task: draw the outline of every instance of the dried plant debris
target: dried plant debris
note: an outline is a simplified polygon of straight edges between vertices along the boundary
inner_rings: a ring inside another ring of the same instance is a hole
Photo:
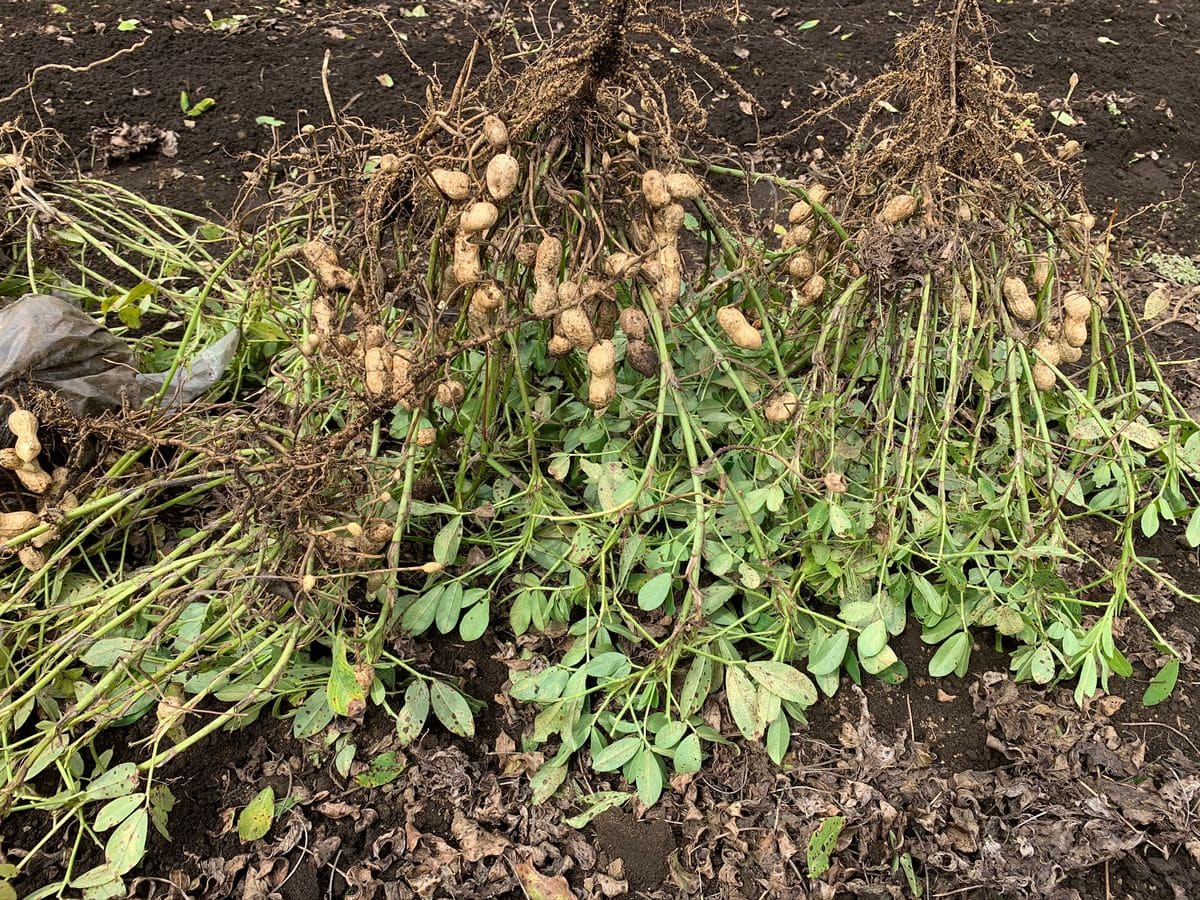
[[[130,123],[122,121],[115,125],[107,127],[94,126],[89,133],[89,140],[96,156],[106,162],[123,162],[155,150],[168,158],[178,155],[178,135],[175,131],[162,129],[148,122]]]

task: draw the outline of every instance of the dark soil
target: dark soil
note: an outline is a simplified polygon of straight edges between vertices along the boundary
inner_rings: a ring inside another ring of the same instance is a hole
[[[511,645],[437,640],[410,653],[425,670],[449,676],[486,705],[471,742],[434,729],[409,748],[395,748],[391,722],[376,709],[350,731],[364,761],[394,748],[404,763],[394,783],[367,789],[337,775],[326,750],[291,739],[290,723],[267,718],[216,737],[163,774],[178,800],[170,818],[171,843],[154,836],[136,896],[226,897],[522,897],[513,866],[521,861],[566,878],[577,896],[834,897],[899,897],[906,888],[893,863],[910,851],[926,896],[1200,897],[1200,734],[1200,611],[1145,583],[1136,593],[1174,643],[1190,653],[1174,697],[1147,709],[1139,701],[1159,657],[1145,641],[1130,649],[1136,673],[1080,712],[1065,691],[1013,686],[1002,653],[977,645],[969,679],[927,679],[928,650],[912,632],[897,647],[914,675],[898,688],[871,681],[813,709],[810,729],[795,734],[786,766],[777,770],[757,749],[722,750],[700,776],[676,779],[661,805],[643,816],[609,812],[581,833],[560,824],[567,800],[533,808],[527,781],[541,754],[519,752],[529,712],[503,700]],[[415,4],[308,2],[214,4],[173,0],[79,0],[59,14],[41,0],[0,0],[0,94],[17,93],[0,114],[61,130],[80,165],[169,205],[227,217],[258,155],[303,126],[331,120],[320,72],[328,52],[328,89],[337,112],[383,127],[407,116],[425,86],[383,23],[389,21],[416,64],[450,81],[473,36],[502,17],[488,0],[425,3],[426,17],[404,16]],[[994,53],[1048,102],[1066,97],[1072,72],[1080,77],[1068,109],[1078,124],[1067,129],[1085,145],[1090,203],[1123,219],[1153,205],[1124,236],[1186,253],[1200,251],[1200,186],[1188,175],[1200,152],[1200,11],[1186,0],[1030,0],[986,4],[999,29]],[[836,125],[771,143],[799,115],[879,71],[897,36],[938,4],[916,0],[816,0],[793,6],[742,0],[745,19],[733,33],[699,32],[696,42],[760,99],[757,116],[743,111],[734,96],[704,96],[712,129],[766,167],[793,174],[845,140]],[[243,847],[231,825],[234,812],[267,783],[297,801],[264,842]],[[824,816],[848,817],[830,872],[815,885],[803,877],[806,840]],[[1165,529],[1145,546],[1186,590],[1200,590],[1200,558],[1180,541],[1179,529]],[[1200,357],[1194,313],[1159,327],[1154,344],[1179,361]],[[166,157],[162,137],[131,157],[106,134],[123,123],[149,134],[176,133],[177,153]],[[0,832],[0,858],[40,839],[39,822]],[[1194,364],[1170,370],[1200,410],[1200,372]],[[84,67],[144,40],[140,49],[86,71],[34,70],[45,64]],[[192,103],[211,95],[216,106],[191,120],[179,108],[183,89]],[[32,870],[39,884],[62,875],[53,851]],[[205,8],[218,20],[234,12],[247,17],[230,31],[209,24]],[[624,787],[600,781],[585,790]]]

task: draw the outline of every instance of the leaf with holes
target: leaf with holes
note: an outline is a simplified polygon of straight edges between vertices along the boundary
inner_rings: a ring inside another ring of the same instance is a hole
[[[835,848],[844,826],[846,819],[842,816],[831,816],[823,819],[820,825],[810,837],[807,848],[807,864],[809,877],[816,880],[829,869],[831,854]]]

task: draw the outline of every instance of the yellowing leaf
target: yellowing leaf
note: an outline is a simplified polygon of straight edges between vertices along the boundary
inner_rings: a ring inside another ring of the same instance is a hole
[[[542,875],[530,863],[520,863],[515,866],[515,871],[529,900],[577,900],[564,877],[560,875],[553,877]]]
[[[273,822],[275,798],[273,788],[268,786],[258,793],[241,812],[238,817],[237,826],[239,837],[243,843],[254,841],[263,838],[268,832]]]
[[[1165,312],[1170,307],[1171,297],[1169,291],[1164,287],[1159,286],[1147,296],[1143,312],[1143,319],[1147,321],[1153,320]]]

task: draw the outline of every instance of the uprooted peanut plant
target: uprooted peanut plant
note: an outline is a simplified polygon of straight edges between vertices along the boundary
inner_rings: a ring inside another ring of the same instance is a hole
[[[247,214],[260,228],[195,237],[182,225],[130,236],[130,273],[171,258],[173,278],[141,301],[185,311],[189,324],[174,365],[234,319],[248,338],[229,403],[79,422],[34,397],[43,421],[91,451],[70,456],[54,489],[26,494],[5,534],[27,567],[7,570],[2,613],[16,635],[1,684],[8,773],[3,803],[36,803],[31,779],[53,763],[81,792],[56,809],[58,828],[93,815],[86,785],[106,776],[79,755],[101,728],[153,715],[157,723],[136,766],[145,775],[233,718],[269,710],[294,717],[296,735],[346,743],[326,726],[380,704],[395,716],[401,742],[415,740],[431,711],[451,731],[470,736],[474,701],[407,661],[408,636],[436,630],[474,642],[506,622],[512,698],[538,706],[525,740],[547,760],[531,775],[538,800],[558,791],[582,750],[595,772],[623,772],[644,804],[655,803],[669,774],[698,771],[707,745],[737,730],[782,762],[807,709],[849,677],[903,681],[908,671],[889,643],[908,626],[935,646],[931,674],[965,673],[977,636],[1006,648],[1021,679],[1074,681],[1080,700],[1130,668],[1115,640],[1118,622],[1141,618],[1164,654],[1155,701],[1172,688],[1178,657],[1127,589],[1136,572],[1184,594],[1137,553],[1135,538],[1167,520],[1195,514],[1200,437],[1142,339],[1110,254],[1110,232],[1083,204],[1071,143],[1037,134],[1030,124],[1036,104],[990,56],[985,27],[970,9],[900,40],[896,65],[835,105],[865,112],[846,154],[827,168],[778,178],[706,163],[673,108],[698,129],[698,105],[659,46],[676,40],[662,10],[611,0],[517,75],[504,72],[497,48],[481,45],[449,93],[432,84],[426,121],[403,135],[337,125],[283,148],[271,203]],[[116,195],[91,200],[25,185],[30,209],[55,209],[78,246],[129,222]],[[765,180],[783,201],[762,230],[725,200],[727,184]],[[1083,517],[1116,536],[1116,567],[1096,566],[1076,536]],[[11,458],[18,476],[38,460],[27,441]],[[149,794],[129,814],[157,817],[165,798]],[[229,706],[202,721],[192,713],[213,697]]]

